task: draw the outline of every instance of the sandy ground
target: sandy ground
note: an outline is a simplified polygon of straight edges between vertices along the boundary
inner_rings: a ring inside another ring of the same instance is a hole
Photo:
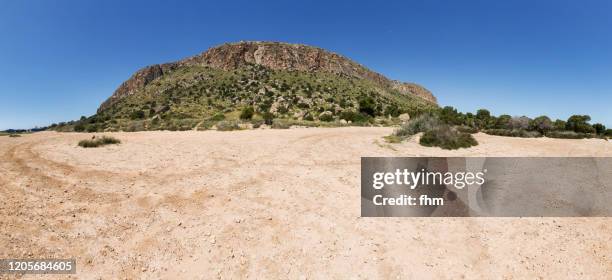
[[[454,151],[422,147],[416,143],[386,144],[381,137],[390,133],[390,128],[353,128],[236,131],[113,133],[123,144],[94,149],[77,148],[78,140],[90,138],[88,134],[39,133],[18,138],[0,137],[0,258],[76,257],[79,279],[233,279],[242,278],[265,279],[358,279],[362,278],[403,279],[540,279],[609,279],[612,274],[612,218],[360,218],[360,156],[612,156],[612,143],[601,140],[519,139],[477,134],[480,146]]]

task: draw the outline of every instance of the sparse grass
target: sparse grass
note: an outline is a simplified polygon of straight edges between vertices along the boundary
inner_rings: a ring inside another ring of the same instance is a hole
[[[387,135],[389,136],[384,136],[383,139],[388,143],[400,143],[402,140],[402,138],[396,135]]]
[[[117,144],[121,143],[121,141],[113,137],[106,136],[102,136],[102,137],[89,140],[81,140],[78,144],[78,146],[85,148],[92,148],[113,144]]]
[[[430,147],[435,146],[450,150],[455,149],[463,148],[467,148],[478,145],[478,143],[471,134],[465,133],[460,132],[453,128],[447,125],[442,125],[431,130],[424,132],[420,140],[421,145]]]
[[[21,137],[21,135],[19,134],[9,134],[9,137]]]

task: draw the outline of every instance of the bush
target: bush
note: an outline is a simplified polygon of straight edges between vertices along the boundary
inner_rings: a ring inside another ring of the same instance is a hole
[[[214,115],[210,120],[215,121],[221,121],[225,119],[225,115],[222,113],[218,113]]]
[[[587,123],[591,120],[590,116],[586,115],[573,115],[567,120],[566,125],[566,130],[575,131],[573,132],[582,133],[595,133],[596,131],[597,130]]]
[[[532,138],[541,137],[542,135],[540,132],[536,131],[529,131],[522,129],[490,129],[483,131],[487,134],[492,135],[502,136],[513,137]]]
[[[450,106],[446,106],[438,112],[438,116],[441,121],[448,124],[455,125],[459,125],[463,124],[464,120],[461,113],[458,113],[456,109],[454,107]]]
[[[117,144],[122,143],[118,139],[111,137],[106,136],[102,136],[102,137],[96,139],[86,140],[81,140],[78,144],[78,146],[80,146],[84,148],[91,148],[96,147],[113,144]]]
[[[370,116],[366,114],[363,114],[352,111],[344,111],[340,113],[339,118],[348,121],[350,121],[354,123],[364,123],[369,122]]]
[[[319,120],[321,121],[330,122],[334,120],[332,112],[326,111],[319,115]]]
[[[216,126],[218,131],[226,131],[239,130],[240,128],[237,122],[231,121],[221,121],[216,124]]]
[[[9,134],[9,137],[14,137],[12,138],[17,137],[21,137],[21,135],[19,134]]]
[[[374,99],[370,97],[366,97],[359,100],[359,112],[366,114],[370,116],[375,116],[376,112],[376,105]]]
[[[134,111],[130,114],[130,118],[133,120],[142,119],[145,117],[145,112],[141,110],[136,110],[138,111]]]
[[[84,124],[80,122],[74,126],[74,131],[77,132],[82,132],[86,130],[84,129],[86,129]]]
[[[540,116],[533,119],[530,123],[530,130],[534,130],[540,132],[540,133],[544,133],[553,129],[553,124],[549,117],[545,116]]]
[[[267,125],[272,125],[273,123],[274,117],[275,117],[273,113],[269,112],[265,112],[263,115],[264,123]]]
[[[597,135],[605,135],[606,129],[606,128],[603,124],[599,123],[595,123],[597,124],[593,124],[592,126],[595,130]]]
[[[612,129],[607,129],[604,134],[605,136],[612,137]]]
[[[510,129],[526,130],[528,129],[531,122],[531,119],[525,116],[520,116],[522,117],[515,116],[510,119],[509,126]]]
[[[421,132],[424,132],[432,130],[442,124],[441,123],[436,116],[425,114],[412,119],[405,123],[400,126],[393,134],[400,137],[409,137]]]
[[[286,121],[280,120],[276,119],[278,120],[274,120],[272,126],[270,126],[274,129],[288,129],[292,126],[291,125],[290,123]]]
[[[420,140],[421,145],[430,147],[435,146],[445,149],[453,149],[466,148],[478,145],[477,141],[473,137],[471,134],[463,133],[458,131],[447,125],[442,125],[431,130],[425,132],[422,136]]]
[[[545,134],[546,137],[552,138],[573,139],[578,139],[591,138],[595,135],[591,134],[585,133],[579,133],[572,131],[550,131]]]
[[[250,106],[243,108],[240,115],[240,119],[246,120],[250,120],[253,117],[254,113],[254,108]]]

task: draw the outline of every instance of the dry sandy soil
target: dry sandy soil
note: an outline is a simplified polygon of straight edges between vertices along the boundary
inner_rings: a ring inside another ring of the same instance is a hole
[[[360,156],[612,156],[612,143],[601,140],[521,139],[477,134],[480,146],[454,151],[422,147],[413,141],[401,144],[386,144],[381,137],[390,133],[390,128],[355,128],[185,132],[113,133],[123,144],[86,150],[76,145],[79,140],[90,138],[91,134],[38,133],[17,138],[0,137],[0,258],[76,257],[79,279],[138,279],[175,278],[182,279],[249,278],[262,279],[395,278],[404,279],[475,278],[498,279],[609,279],[612,274],[612,218],[360,218]]]

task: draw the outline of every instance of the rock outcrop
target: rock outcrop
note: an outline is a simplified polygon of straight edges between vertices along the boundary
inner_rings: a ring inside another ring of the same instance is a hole
[[[103,103],[97,111],[102,112],[124,97],[134,93],[143,88],[152,81],[175,69],[185,66],[201,65],[224,70],[231,70],[254,64],[259,65],[275,70],[306,71],[320,71],[345,76],[369,80],[383,87],[394,89],[403,94],[410,94],[435,104],[437,99],[426,89],[414,83],[404,83],[390,80],[378,73],[374,72],[359,64],[347,58],[320,48],[297,44],[291,44],[276,42],[264,42],[252,41],[226,44],[212,48],[198,55],[175,62],[148,66],[138,71],[129,79],[120,85],[110,98]]]

